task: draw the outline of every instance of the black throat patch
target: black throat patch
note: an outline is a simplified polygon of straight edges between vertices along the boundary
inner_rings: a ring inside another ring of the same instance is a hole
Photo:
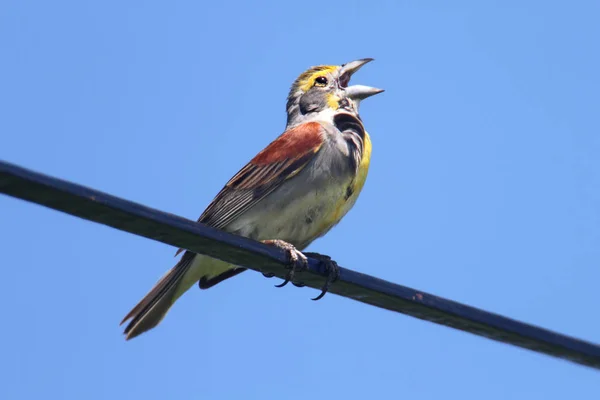
[[[346,113],[339,113],[334,116],[334,124],[340,131],[345,132],[350,132],[355,134],[359,136],[363,141],[365,136],[365,130],[363,125],[361,121],[354,115]]]

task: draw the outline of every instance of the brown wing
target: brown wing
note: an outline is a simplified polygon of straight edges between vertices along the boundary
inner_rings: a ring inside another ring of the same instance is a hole
[[[294,176],[315,156],[323,144],[324,138],[323,126],[316,122],[310,122],[298,126],[285,132],[259,153],[234,176],[216,196],[197,221],[218,229],[222,229],[235,219],[277,188],[286,180]],[[179,249],[177,255],[184,249]]]

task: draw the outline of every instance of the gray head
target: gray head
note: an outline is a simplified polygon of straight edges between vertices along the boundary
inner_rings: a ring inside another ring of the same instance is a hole
[[[374,59],[365,58],[337,66],[324,65],[312,67],[303,73],[296,79],[291,88],[287,99],[288,127],[302,122],[313,114],[322,112],[326,110],[336,111],[343,107],[352,112],[358,113],[358,106],[361,100],[384,91],[380,89],[361,85],[348,86],[351,76],[365,64]]]

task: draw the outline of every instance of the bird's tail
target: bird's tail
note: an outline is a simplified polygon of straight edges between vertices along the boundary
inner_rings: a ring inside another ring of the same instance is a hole
[[[160,323],[176,300],[196,282],[200,279],[189,275],[195,275],[191,269],[194,267],[196,254],[191,252],[186,252],[178,263],[162,277],[146,295],[125,317],[121,322],[121,324],[131,319],[124,332],[127,340],[135,337],[153,328]]]

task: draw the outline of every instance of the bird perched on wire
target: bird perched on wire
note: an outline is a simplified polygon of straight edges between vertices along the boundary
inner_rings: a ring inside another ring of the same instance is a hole
[[[301,251],[313,241],[328,232],[352,208],[366,180],[371,156],[371,142],[358,114],[359,103],[366,98],[379,93],[384,90],[360,85],[348,86],[351,76],[372,59],[366,58],[341,65],[313,67],[302,73],[291,86],[287,101],[287,129],[239,171],[216,196],[200,217],[198,222],[232,233],[258,240],[285,250],[290,260],[290,271],[283,285],[293,279],[294,271],[306,265],[306,257]],[[179,262],[161,278],[145,297],[128,313],[121,323],[131,320],[124,331],[127,340],[135,337],[159,324],[175,301],[198,281],[201,289],[207,289],[247,269],[186,250]],[[336,276],[337,265],[327,257],[312,253],[305,253],[323,260],[329,272],[329,277],[319,298],[323,296]]]

